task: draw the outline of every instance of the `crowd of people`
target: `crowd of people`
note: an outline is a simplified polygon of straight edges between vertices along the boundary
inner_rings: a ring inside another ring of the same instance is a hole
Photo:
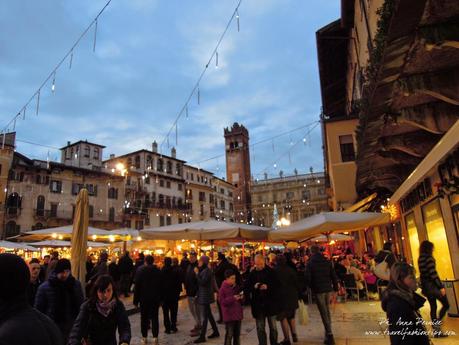
[[[209,256],[193,253],[185,254],[180,262],[175,258],[157,258],[142,254],[134,261],[127,251],[120,259],[101,253],[96,264],[92,256],[88,257],[85,292],[80,282],[72,276],[70,261],[54,254],[44,257],[42,262],[35,258],[26,263],[18,256],[11,254],[0,254],[0,276],[9,278],[0,281],[0,344],[75,345],[80,344],[103,345],[129,344],[131,340],[131,325],[124,305],[118,296],[128,297],[133,291],[133,304],[140,309],[141,343],[148,344],[148,332],[152,334],[152,344],[159,344],[160,332],[159,317],[160,307],[163,313],[164,333],[169,334],[178,332],[177,319],[179,299],[185,292],[189,311],[194,321],[194,327],[189,331],[194,343],[203,343],[210,339],[220,337],[219,323],[225,324],[224,345],[239,345],[244,304],[250,306],[252,316],[255,320],[258,343],[262,345],[289,345],[298,341],[295,317],[301,299],[307,304],[313,294],[324,328],[324,344],[335,344],[331,321],[330,306],[339,294],[351,294],[346,283],[350,275],[358,294],[368,292],[368,286],[377,284],[385,289],[381,296],[382,306],[389,318],[392,344],[428,344],[428,337],[421,335],[403,338],[397,334],[396,320],[400,318],[410,320],[419,318],[419,308],[426,302],[423,297],[415,293],[416,283],[414,268],[393,255],[391,243],[386,243],[383,249],[374,257],[366,253],[361,259],[348,252],[335,256],[326,254],[318,245],[311,246],[307,251],[270,253],[267,257],[260,253],[255,255],[245,270],[232,264],[231,259],[219,252],[216,262],[210,262]],[[419,263],[422,292],[431,305],[432,326],[436,337],[446,336],[439,326],[449,307],[444,288],[436,271],[432,242],[424,241],[421,245]],[[377,278],[378,284],[368,277],[378,272],[377,266],[384,266],[390,273],[388,280]],[[218,317],[215,321],[211,305],[217,301]],[[411,331],[420,333],[425,327],[416,323]],[[437,299],[443,304],[438,316],[436,307]],[[278,334],[278,322],[282,333]],[[208,335],[208,324],[212,330]]]

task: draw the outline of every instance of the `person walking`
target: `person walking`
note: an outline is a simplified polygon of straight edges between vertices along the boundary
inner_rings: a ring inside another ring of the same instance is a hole
[[[436,270],[436,262],[433,256],[434,246],[432,242],[425,240],[420,244],[420,255],[418,259],[418,265],[420,272],[420,276],[422,292],[427,299],[430,305],[430,314],[435,338],[446,337],[447,335],[441,331],[441,323],[449,308],[449,303],[446,295],[446,291],[442,283]],[[441,301],[442,307],[438,315],[437,314],[437,300]]]
[[[45,255],[43,258],[43,263],[41,266],[41,268],[39,278],[40,281],[43,282],[47,279],[47,275],[48,267],[50,259],[50,255]]]
[[[226,329],[224,345],[240,345],[241,322],[243,318],[243,310],[242,305],[243,295],[240,286],[236,285],[236,273],[230,269],[225,272],[225,278],[219,291],[218,298],[221,306],[223,319]]]
[[[65,343],[67,343],[68,336],[75,320],[79,312],[80,307],[83,302],[83,292],[80,282],[71,275],[71,264],[69,260],[65,259],[59,259],[48,280],[39,287],[37,293],[35,301],[35,308],[46,315],[54,321],[60,330],[64,339]]]
[[[178,308],[178,303],[182,285],[182,278],[180,272],[176,268],[176,266],[172,266],[172,260],[169,256],[164,259],[164,266],[161,271],[162,275],[162,287],[163,291],[161,294],[163,298],[162,311],[163,309],[163,320],[166,334],[175,333],[179,330],[176,328]]]
[[[64,345],[61,333],[52,320],[28,304],[27,290],[30,283],[30,271],[25,262],[17,255],[4,253],[0,255],[0,277],[4,277],[0,281],[0,345]]]
[[[128,251],[126,251],[124,255],[120,258],[118,264],[120,276],[120,290],[122,294],[124,294],[125,297],[129,297],[130,290],[132,279],[132,275],[134,268],[133,264],[134,264],[132,259],[131,259]]]
[[[214,318],[212,314],[210,305],[214,302],[214,290],[213,283],[214,279],[213,273],[209,267],[209,257],[205,256],[201,256],[198,263],[198,267],[194,269],[197,279],[198,285],[197,300],[202,320],[202,325],[200,334],[198,339],[195,340],[194,343],[201,343],[206,342],[207,323],[210,322],[213,332],[208,338],[210,339],[219,337],[220,336],[218,328]]]
[[[108,275],[103,275],[98,277],[93,286],[90,298],[82,305],[77,318],[70,333],[68,345],[79,345],[83,344],[100,345],[129,345],[131,338],[131,329],[129,320],[124,305],[118,298],[113,279]],[[119,342],[117,342],[116,331],[119,335]]]
[[[133,303],[137,308],[140,303],[140,308],[142,344],[146,344],[147,342],[148,330],[151,322],[151,327],[153,338],[153,344],[158,345],[159,325],[159,320],[158,316],[159,310],[159,306],[161,302],[162,284],[162,276],[161,272],[154,264],[154,258],[150,255],[145,256],[145,264],[138,273],[136,278],[136,282],[134,290],[134,296]]]
[[[113,255],[109,264],[108,265],[108,275],[113,279],[114,285],[114,289],[117,293],[117,297],[120,290],[119,288],[120,284],[120,277],[119,266],[117,263],[117,259],[116,255]]]
[[[279,311],[278,301],[277,298],[279,293],[280,285],[272,268],[265,265],[265,260],[263,256],[259,254],[255,256],[255,268],[250,272],[248,280],[248,285],[250,296],[252,314],[256,321],[257,334],[259,345],[267,345],[267,337],[265,328],[267,319],[269,330],[270,345],[277,345],[278,335],[276,323],[276,316]]]
[[[300,290],[296,271],[288,265],[286,255],[278,254],[275,261],[276,263],[274,269],[277,279],[280,283],[279,290],[280,291],[279,296],[280,312],[277,317],[277,319],[280,323],[284,337],[284,340],[279,344],[284,345],[290,345],[290,332],[293,342],[298,342],[298,339],[296,331],[295,314],[299,306],[298,302]]]
[[[391,345],[428,345],[430,342],[420,314],[419,309],[425,304],[425,299],[421,296],[415,293],[417,287],[414,268],[406,263],[397,262],[393,264],[390,274],[390,281],[388,287],[383,293],[382,304],[382,308],[386,313],[389,326],[388,327]]]
[[[31,306],[34,306],[35,302],[35,298],[37,293],[38,288],[41,284],[43,282],[41,282],[39,277],[41,272],[41,268],[39,260],[36,258],[32,258],[29,263],[28,266],[30,273],[30,282],[27,291],[28,301]]]
[[[190,335],[194,337],[200,335],[201,324],[201,320],[200,313],[198,309],[197,298],[198,287],[198,283],[196,275],[194,271],[198,266],[197,257],[197,253],[191,252],[189,258],[190,262],[188,266],[185,274],[184,283],[185,289],[187,296],[188,306],[191,314],[195,322],[194,328],[190,331]]]
[[[91,273],[94,267],[93,258],[94,260],[94,255],[92,252],[88,257],[87,255],[87,259],[85,264],[86,268],[85,282],[87,283],[89,281]]]
[[[45,280],[47,280],[53,271],[59,259],[59,254],[57,251],[53,251],[51,254],[51,256],[48,263],[47,268]]]
[[[338,282],[335,271],[331,262],[325,258],[320,251],[320,247],[314,244],[310,249],[312,255],[306,266],[305,273],[305,282],[306,286],[310,287],[316,298],[316,303],[320,313],[325,330],[325,337],[324,344],[329,345],[335,345],[331,324],[331,318],[329,306],[332,291],[338,292]]]

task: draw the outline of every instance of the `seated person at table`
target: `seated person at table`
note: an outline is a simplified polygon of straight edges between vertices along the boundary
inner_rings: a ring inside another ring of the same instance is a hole
[[[365,289],[364,282],[364,278],[362,273],[355,265],[351,265],[351,263],[346,257],[341,263],[346,269],[346,274],[353,274],[355,279],[356,285],[359,291],[361,297],[364,293],[364,287]]]

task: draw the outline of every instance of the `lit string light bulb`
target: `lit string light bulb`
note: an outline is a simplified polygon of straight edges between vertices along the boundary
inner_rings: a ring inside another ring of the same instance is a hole
[[[55,86],[56,72],[54,72],[53,76],[52,87],[51,85],[51,90],[54,95],[55,91]]]
[[[239,33],[240,31],[240,18],[239,13],[237,8],[236,10],[236,14],[237,24],[237,29]]]
[[[216,54],[216,66],[214,67],[218,68],[219,66],[219,55],[217,51]]]

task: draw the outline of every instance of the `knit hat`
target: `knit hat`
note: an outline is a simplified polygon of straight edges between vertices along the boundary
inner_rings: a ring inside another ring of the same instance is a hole
[[[0,254],[0,277],[2,277],[0,280],[0,300],[7,300],[25,293],[30,281],[30,274],[29,269],[23,259],[16,255],[4,253],[6,254]]]
[[[71,270],[71,264],[69,260],[67,259],[59,259],[55,267],[54,272],[57,274],[64,272],[66,270]]]
[[[204,255],[202,255],[200,259],[204,264],[208,265],[209,263],[209,257]]]

